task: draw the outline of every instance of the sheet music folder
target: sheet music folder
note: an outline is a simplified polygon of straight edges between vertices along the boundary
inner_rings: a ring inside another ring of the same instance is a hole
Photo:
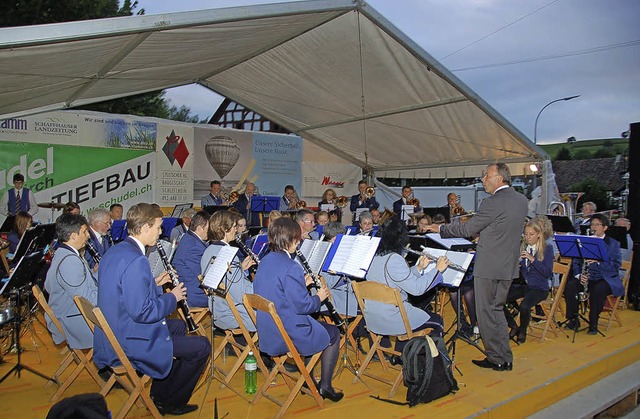
[[[212,257],[204,271],[203,277],[203,285],[213,290],[217,290],[222,282],[239,250],[239,248],[232,246],[221,246],[220,250],[216,256]]]
[[[422,236],[409,236],[411,248],[415,250],[421,250],[420,246],[424,246],[432,248],[436,248],[455,251],[466,251],[475,249],[476,244],[464,238],[454,238],[444,239],[437,233],[430,233]]]
[[[330,271],[358,278],[364,278],[368,270],[380,242],[380,238],[360,235],[356,236],[351,236],[338,234],[330,250],[322,267],[322,271]]]
[[[112,239],[117,242],[124,240],[128,235],[128,231],[125,218],[118,220],[113,220],[111,228],[111,233]]]
[[[598,260],[608,262],[609,260],[609,256],[603,239],[595,236],[571,235],[559,235],[555,234],[554,238],[561,256],[567,257]]]

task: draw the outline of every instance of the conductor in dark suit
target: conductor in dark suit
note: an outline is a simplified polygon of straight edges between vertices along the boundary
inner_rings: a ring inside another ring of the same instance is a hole
[[[168,279],[166,273],[154,279],[148,260],[145,256],[145,246],[155,245],[161,232],[162,216],[161,209],[142,203],[132,206],[127,213],[128,238],[108,250],[99,266],[98,304],[124,351],[136,370],[153,378],[150,394],[160,413],[178,415],[196,410],[198,406],[187,404],[198,380],[204,369],[211,350],[208,338],[199,336],[186,336],[186,325],[182,320],[166,318],[176,309],[177,302],[186,299],[186,289],[181,282],[169,293],[163,293],[160,285]],[[94,337],[94,361],[98,368],[110,367],[118,364],[117,356],[101,330],[96,327]]]
[[[475,282],[475,295],[479,328],[487,356],[484,360],[473,360],[474,364],[484,368],[492,368],[498,371],[513,370],[513,357],[509,342],[509,333],[503,310],[513,278],[517,278],[519,271],[520,241],[527,212],[527,200],[525,196],[517,192],[510,186],[511,176],[508,166],[502,163],[488,165],[482,179],[485,191],[492,195],[483,200],[478,211],[467,223],[459,224],[433,225],[429,227],[432,231],[439,232],[443,238],[460,237],[469,237],[480,233],[474,270]]]

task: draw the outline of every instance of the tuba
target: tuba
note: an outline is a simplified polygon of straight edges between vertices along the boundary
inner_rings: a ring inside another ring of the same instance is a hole
[[[585,194],[582,192],[569,192],[565,193],[560,193],[561,199],[560,201],[552,201],[549,205],[547,210],[547,214],[552,215],[556,215],[565,216],[569,217],[571,221],[574,221],[575,216],[577,213],[577,204],[580,197]]]
[[[395,212],[386,208],[385,209],[383,213],[380,218],[378,225],[382,225],[385,221],[393,217],[396,217],[397,215]]]

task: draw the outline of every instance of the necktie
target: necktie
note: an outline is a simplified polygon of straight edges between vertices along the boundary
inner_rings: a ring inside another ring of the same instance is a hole
[[[16,216],[17,214],[21,209],[21,200],[20,191],[16,191],[15,211]]]
[[[101,243],[103,250],[106,250],[107,242],[106,238],[105,236],[101,236]]]
[[[531,255],[533,256],[534,254],[534,250],[535,250],[533,246],[527,246],[527,252]],[[527,265],[528,267],[531,263],[528,258],[527,260]]]

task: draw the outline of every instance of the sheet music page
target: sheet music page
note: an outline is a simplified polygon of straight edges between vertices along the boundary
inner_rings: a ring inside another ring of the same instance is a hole
[[[207,287],[213,289],[217,288],[227,272],[229,267],[239,250],[239,248],[232,246],[221,246],[220,250],[216,256],[209,263],[204,274],[203,284]]]
[[[353,276],[360,278],[364,278],[374,256],[380,241],[380,237],[358,236],[354,236],[355,238],[354,243],[350,251],[350,254],[343,267],[341,272]]]
[[[300,246],[300,250],[303,255],[310,264],[310,261],[311,255],[315,246],[318,241],[307,239],[301,242]]]
[[[473,259],[474,255],[473,253],[464,252],[448,251],[440,249],[425,247],[424,251],[430,255],[435,257],[446,256],[451,262],[464,268],[464,272],[450,267],[443,272],[443,284],[453,287],[458,287],[462,281],[466,272],[468,269],[470,264]]]
[[[463,238],[442,238],[439,233],[428,233],[427,236],[428,237],[436,242],[449,249],[454,245],[471,245],[471,242]]]
[[[369,211],[369,209],[367,208],[357,208],[355,214],[355,221],[358,222],[361,214],[362,212]]]
[[[403,221],[407,221],[410,219],[410,215],[414,213],[415,207],[412,205],[402,205],[401,209],[402,215],[402,219]]]
[[[339,246],[331,262],[329,267],[329,271],[342,272],[343,267],[346,261],[348,260],[350,251],[354,244],[357,236],[342,235],[341,239],[339,243]]]
[[[335,205],[333,204],[321,204],[320,206],[320,210],[330,212],[328,211],[332,211],[335,209]]]
[[[319,274],[321,270],[322,266],[327,255],[330,250],[332,243],[330,242],[319,241],[315,241],[315,245],[310,256],[309,257],[305,256],[312,270],[315,274]]]

